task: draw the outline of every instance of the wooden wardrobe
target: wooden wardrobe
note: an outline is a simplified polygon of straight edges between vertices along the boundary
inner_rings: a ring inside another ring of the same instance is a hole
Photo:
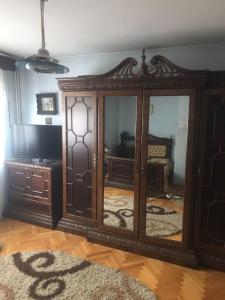
[[[180,68],[161,56],[156,56],[151,59],[150,66],[145,63],[146,58],[144,50],[140,67],[134,58],[127,58],[111,71],[101,75],[92,75],[58,79],[58,85],[62,91],[63,119],[63,217],[58,225],[59,229],[86,236],[88,240],[179,264],[195,267],[203,265],[225,270],[225,86],[225,72],[196,71]]]

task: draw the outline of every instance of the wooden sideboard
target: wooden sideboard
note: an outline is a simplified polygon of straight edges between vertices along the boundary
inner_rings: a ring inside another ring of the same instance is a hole
[[[134,178],[134,159],[126,158],[122,158],[114,156],[108,156],[106,160],[107,167],[106,182],[107,185],[110,186],[121,188],[129,189],[133,190]]]
[[[7,206],[4,212],[4,217],[10,217],[51,228],[55,228],[62,214],[62,203],[61,199],[62,195],[62,165],[61,161],[57,161],[47,164],[42,163],[36,164],[28,162],[22,162],[14,160],[5,162],[6,169],[7,191],[7,195],[8,199]]]
[[[148,196],[153,196],[164,193],[164,165],[155,163],[150,163],[152,164],[147,164],[146,171],[147,193]]]
[[[106,167],[105,182],[107,186],[110,186],[124,189],[133,190],[134,186],[134,159],[117,157],[115,156],[107,156],[105,163],[106,163]],[[152,196],[156,194],[163,193],[164,189],[164,165],[155,163],[147,164],[147,192],[148,196]]]

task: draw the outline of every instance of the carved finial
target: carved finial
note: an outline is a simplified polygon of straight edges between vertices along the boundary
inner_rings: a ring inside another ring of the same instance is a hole
[[[145,49],[143,49],[142,52],[142,62],[140,70],[139,74],[140,73],[143,77],[143,75],[147,75],[148,73],[148,67],[146,63],[145,62],[146,57],[145,53]]]
[[[142,52],[142,64],[145,64],[146,55],[145,54],[145,49],[143,49]]]

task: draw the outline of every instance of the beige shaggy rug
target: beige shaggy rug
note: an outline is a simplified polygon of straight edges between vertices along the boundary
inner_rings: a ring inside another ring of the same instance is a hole
[[[18,253],[7,256],[0,256],[0,300],[25,300],[32,299],[45,300],[49,299],[84,300],[156,300],[156,296],[139,282],[126,275],[120,271],[86,261],[76,257],[68,255],[62,252],[52,252],[47,251],[43,252]]]
[[[146,207],[146,235],[153,237],[166,237],[170,236],[175,235],[182,232],[182,223],[183,221],[182,214],[172,209],[167,208],[154,203],[154,201],[148,201]],[[134,215],[134,198],[127,196],[117,196],[104,196],[104,224],[111,226],[125,229],[133,231]],[[166,199],[165,199],[165,202],[175,201]],[[178,202],[183,203],[183,200]]]

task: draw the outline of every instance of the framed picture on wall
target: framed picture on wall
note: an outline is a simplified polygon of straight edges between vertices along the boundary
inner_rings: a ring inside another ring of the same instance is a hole
[[[57,113],[56,102],[56,98],[57,94],[55,93],[44,93],[42,94],[36,94],[37,102],[37,114],[46,115],[52,115]]]

